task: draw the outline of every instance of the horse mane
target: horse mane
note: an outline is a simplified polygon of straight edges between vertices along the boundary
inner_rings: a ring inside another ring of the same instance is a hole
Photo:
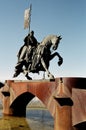
[[[57,40],[58,36],[57,35],[53,35],[51,34],[43,38],[42,43],[41,41],[41,45],[45,45],[48,41],[48,43],[52,41],[52,39],[55,39],[56,38]]]

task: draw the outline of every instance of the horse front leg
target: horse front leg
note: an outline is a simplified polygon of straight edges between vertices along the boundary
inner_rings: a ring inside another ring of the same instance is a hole
[[[44,68],[47,74],[47,75],[50,79],[54,79],[54,77],[49,71],[47,68],[47,67],[42,57],[41,60],[42,65]]]
[[[32,79],[29,75],[30,70],[29,69],[30,64],[29,66],[27,62],[26,61],[25,67],[23,69],[23,73],[28,80],[32,80]]]
[[[58,63],[59,67],[63,62],[63,59],[58,52],[56,52],[51,55],[50,56],[50,60],[51,60],[56,56],[58,56],[59,60]]]

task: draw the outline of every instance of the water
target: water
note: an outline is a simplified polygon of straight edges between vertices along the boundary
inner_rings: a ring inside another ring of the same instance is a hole
[[[0,113],[0,130],[54,130],[54,121],[50,114],[47,110],[43,109],[27,109],[26,116],[26,118],[22,117],[18,117],[4,116],[3,116],[1,111]]]

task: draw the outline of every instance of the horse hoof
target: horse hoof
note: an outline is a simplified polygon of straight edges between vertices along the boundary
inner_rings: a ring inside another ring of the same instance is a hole
[[[28,80],[32,80],[32,78],[28,76],[27,78]]]
[[[25,76],[28,80],[32,80],[32,78],[27,75]]]
[[[50,81],[55,81],[55,79],[53,75],[51,76],[50,77]]]
[[[51,78],[50,81],[55,81],[55,78]]]

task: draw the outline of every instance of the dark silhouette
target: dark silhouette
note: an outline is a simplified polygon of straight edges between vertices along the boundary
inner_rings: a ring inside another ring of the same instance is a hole
[[[31,58],[33,54],[34,50],[36,47],[38,43],[35,37],[34,36],[34,31],[31,31],[30,34],[27,35],[24,39],[24,44],[20,49],[17,56],[18,56],[18,61],[16,66],[15,67],[15,75],[14,73],[13,77],[17,77],[20,73],[24,71],[24,73],[27,68],[28,62],[30,65],[31,61]],[[28,79],[29,78],[28,75],[27,71],[25,74],[25,75]],[[25,67],[23,70],[23,64],[24,66],[25,64],[24,68]]]
[[[24,73],[27,79],[32,79],[32,78],[28,76],[29,72],[35,73],[39,73],[39,71],[43,71],[47,72],[47,74],[50,79],[54,79],[54,76],[49,72],[48,67],[49,69],[49,64],[50,60],[51,60],[56,56],[58,56],[59,60],[58,63],[59,67],[63,62],[63,59],[59,54],[58,52],[54,52],[52,55],[51,51],[55,51],[58,47],[60,40],[62,39],[61,36],[51,35],[48,36],[44,38],[42,42],[39,45],[37,41],[34,36],[33,38],[34,32],[32,31],[31,33],[33,34],[29,34],[29,35],[25,37],[24,42],[25,42],[23,46],[21,47],[19,52],[18,55],[18,62],[16,66],[15,67],[15,72],[14,77],[16,77],[22,72]]]

